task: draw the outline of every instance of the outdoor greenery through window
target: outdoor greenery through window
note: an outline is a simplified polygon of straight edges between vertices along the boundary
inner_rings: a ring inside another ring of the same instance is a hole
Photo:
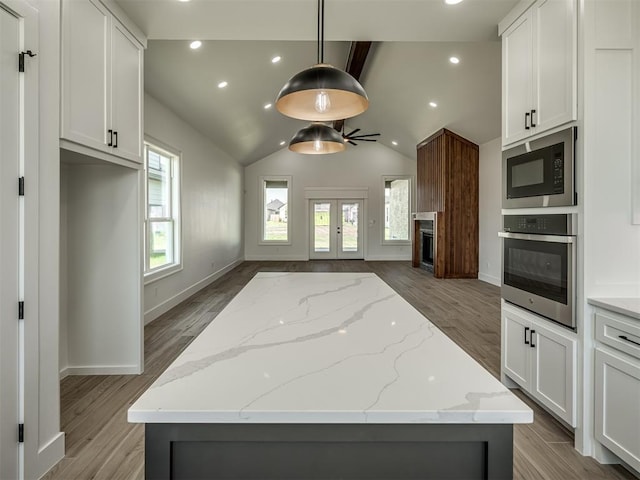
[[[180,263],[179,195],[179,156],[166,150],[151,144],[145,143],[146,200],[147,206],[145,218],[145,275],[162,270],[163,273],[172,266],[179,267]]]
[[[404,178],[384,178],[385,205],[384,212],[384,241],[401,241],[406,242],[410,240],[410,191],[411,179],[406,177]]]
[[[289,224],[288,220],[289,194],[289,178],[266,178],[262,180],[263,186],[263,201],[262,242],[289,243]]]

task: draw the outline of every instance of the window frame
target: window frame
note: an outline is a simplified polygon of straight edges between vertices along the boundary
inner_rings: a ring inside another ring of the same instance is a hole
[[[381,222],[380,220],[381,242],[382,245],[393,245],[397,246],[402,245],[412,245],[412,226],[411,222],[412,216],[413,197],[414,187],[414,175],[383,175],[381,183],[382,187],[381,196]],[[398,239],[385,239],[386,221],[385,217],[386,195],[386,182],[394,180],[407,180],[409,184],[408,199],[407,226],[408,224],[408,237],[406,240]]]
[[[292,217],[291,205],[292,189],[292,176],[288,175],[268,175],[259,177],[258,191],[259,209],[258,222],[259,220],[259,231],[258,245],[292,245],[291,231]],[[287,184],[287,240],[265,240],[265,219],[266,197],[266,181],[285,181]]]
[[[173,274],[183,269],[182,232],[181,224],[182,210],[182,177],[181,173],[182,159],[181,152],[151,137],[145,136],[144,145],[143,169],[144,175],[144,205],[143,225],[144,249],[143,262],[144,284],[146,285]],[[169,203],[170,213],[168,217],[149,219],[149,150],[170,158],[170,174]],[[173,236],[173,262],[159,267],[150,268],[150,239],[151,225],[155,222],[171,222],[173,226],[172,232]]]

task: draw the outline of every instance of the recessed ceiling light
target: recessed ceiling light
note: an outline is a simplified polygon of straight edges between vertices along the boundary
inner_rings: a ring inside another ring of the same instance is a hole
[[[271,105],[273,104],[269,103],[264,105],[264,109],[269,109],[273,106]]]
[[[398,142],[394,140],[391,142],[394,146],[397,146],[398,144]]]
[[[196,40],[190,43],[190,48],[193,49],[197,49],[201,47],[202,46],[202,42],[198,40]]]
[[[180,2],[185,3],[191,1],[189,0],[177,0]]]
[[[462,2],[464,0],[445,0],[445,3],[449,5],[454,5]]]
[[[280,146],[284,146],[286,143],[284,140],[280,142]]]
[[[435,102],[431,101],[430,103],[429,101],[429,106],[432,106],[430,107],[435,108],[439,105]]]
[[[281,56],[276,56],[271,59],[271,62],[275,64],[276,63],[277,63],[281,60]]]
[[[227,85],[228,87],[228,83],[227,81],[223,81],[218,84],[218,88],[220,88],[221,89],[226,87]]]
[[[458,57],[453,56],[448,60],[453,64],[458,64],[460,61]]]

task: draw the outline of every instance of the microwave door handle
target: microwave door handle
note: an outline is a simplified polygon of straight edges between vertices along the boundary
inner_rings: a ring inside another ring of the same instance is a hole
[[[506,232],[498,232],[498,236],[502,238],[533,241],[537,241],[557,243],[572,244],[576,242],[576,236],[545,235],[529,234]]]

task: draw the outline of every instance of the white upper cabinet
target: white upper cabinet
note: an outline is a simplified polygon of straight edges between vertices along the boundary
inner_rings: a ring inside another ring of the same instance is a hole
[[[503,96],[502,129],[503,145],[508,145],[577,119],[577,0],[538,0],[502,33],[502,54],[503,58],[502,87]]]
[[[143,132],[142,116],[143,88],[143,46],[111,13],[99,0],[64,0],[62,4],[62,83],[61,138],[72,143],[64,145],[73,149],[78,145],[142,164]]]

